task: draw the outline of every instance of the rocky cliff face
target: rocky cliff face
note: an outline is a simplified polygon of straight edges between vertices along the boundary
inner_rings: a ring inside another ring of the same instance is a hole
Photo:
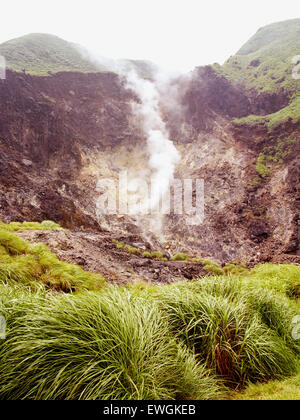
[[[223,260],[272,260],[299,261],[299,243],[299,122],[289,119],[271,130],[264,124],[235,124],[233,118],[251,114],[262,115],[276,112],[287,105],[287,95],[280,91],[276,94],[272,93],[247,92],[241,85],[233,84],[209,68],[200,68],[195,71],[182,100],[185,105],[184,119],[179,129],[173,130],[178,146],[185,156],[177,171],[182,177],[203,178],[205,182],[205,220],[203,224],[189,231],[181,224],[180,238],[190,236],[198,249]],[[265,173],[261,170],[260,162],[264,162]],[[189,126],[188,135],[183,129]],[[181,138],[185,144],[180,146]]]
[[[248,88],[239,81],[233,81],[213,65],[197,69],[190,75],[181,77],[164,86],[161,98],[161,111],[173,141],[182,157],[176,168],[175,179],[203,179],[205,188],[205,217],[202,224],[191,226],[182,215],[166,215],[163,219],[151,221],[159,226],[152,236],[148,230],[151,220],[118,215],[97,217],[96,203],[99,196],[98,181],[108,177],[116,179],[120,170],[138,171],[147,161],[144,135],[130,104],[138,100],[133,93],[124,87],[124,80],[112,73],[58,73],[45,76],[36,76],[8,71],[6,80],[0,80],[0,219],[6,221],[40,220],[51,219],[70,229],[105,233],[106,237],[118,238],[130,244],[140,243],[147,249],[156,249],[172,254],[181,251],[197,257],[208,257],[221,262],[238,260],[253,263],[259,261],[300,261],[299,200],[299,152],[300,122],[292,118],[284,119],[274,127],[268,127],[269,114],[276,115],[291,104],[291,93],[285,89],[263,92]],[[265,117],[267,121],[249,122],[244,118],[252,114]]]
[[[0,212],[2,220],[37,220],[52,219],[69,228],[78,229],[108,230],[138,235],[142,240],[150,239],[132,217],[106,216],[99,220],[96,215],[97,181],[108,176],[116,178],[119,170],[140,165],[144,158],[145,140],[134,123],[130,103],[134,98],[116,75],[110,73],[94,74],[63,73],[45,77],[41,77],[9,72],[7,79],[0,84],[0,109],[1,166],[0,171],[1,205]],[[257,157],[268,140],[268,134],[263,127],[236,127],[231,123],[232,117],[245,115],[249,111],[250,101],[243,90],[229,84],[209,69],[197,69],[189,80],[177,81],[185,85],[176,103],[182,111],[179,119],[174,117],[170,109],[166,110],[166,118],[172,137],[182,157],[176,169],[176,179],[205,179],[205,220],[200,226],[189,226],[183,216],[175,215],[165,216],[161,235],[156,236],[155,246],[174,252],[181,250],[202,257],[211,257],[220,261],[273,259],[282,254],[299,254],[298,210],[299,164],[296,148],[266,179],[260,178],[255,186],[250,183],[256,176]],[[277,129],[277,137],[284,133],[299,138],[299,126],[292,124]]]
[[[129,139],[133,141],[137,138],[130,127],[129,119],[130,111],[129,103],[130,97],[128,92],[121,88],[118,77],[111,73],[95,74],[63,73],[47,77],[37,77],[8,71],[6,80],[0,82],[0,103],[1,115],[0,130],[1,166],[0,170],[1,188],[1,218],[6,219],[26,219],[54,218],[67,226],[94,225],[94,221],[84,215],[89,214],[88,197],[84,183],[78,181],[84,165],[85,156],[116,146]]]

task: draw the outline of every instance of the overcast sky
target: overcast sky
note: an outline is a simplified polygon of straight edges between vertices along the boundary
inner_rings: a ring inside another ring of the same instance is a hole
[[[116,58],[149,59],[164,67],[187,71],[198,65],[209,64],[216,62],[222,63],[239,49],[261,26],[278,21],[300,17],[300,0],[150,0],[28,0],[9,0],[1,2],[0,43],[25,34],[35,32],[50,33],[83,45],[101,55]]]

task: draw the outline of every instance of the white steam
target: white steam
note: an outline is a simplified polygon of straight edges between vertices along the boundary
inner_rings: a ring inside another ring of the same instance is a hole
[[[128,204],[131,208],[130,214],[137,216],[136,221],[145,231],[146,225],[146,219],[138,215],[157,212],[162,199],[168,192],[174,175],[175,167],[180,159],[180,155],[169,137],[169,133],[161,114],[160,105],[163,104],[165,109],[172,107],[172,111],[178,106],[170,80],[177,78],[179,73],[159,69],[152,63],[148,64],[148,69],[152,76],[152,80],[141,78],[137,73],[139,68],[135,60],[116,60],[100,56],[84,48],[77,46],[78,50],[84,58],[88,59],[100,67],[105,68],[118,74],[125,80],[125,87],[134,92],[140,102],[132,102],[132,111],[133,117],[142,128],[145,136],[148,159],[148,165],[128,180],[127,191],[131,197]],[[156,217],[152,215],[148,221],[148,229],[153,232],[161,233],[162,223],[162,214],[158,217],[156,213]]]
[[[138,77],[136,73],[132,70],[126,76],[127,84],[127,88],[131,89],[136,94],[141,103],[133,103],[133,112],[136,117],[141,119],[147,142],[147,149],[149,156],[149,165],[151,177],[151,197],[144,205],[146,208],[153,209],[157,207],[160,200],[168,190],[173,177],[176,164],[180,161],[180,156],[172,141],[169,138],[169,134],[165,124],[161,117],[159,103],[160,95],[155,82],[144,79]]]

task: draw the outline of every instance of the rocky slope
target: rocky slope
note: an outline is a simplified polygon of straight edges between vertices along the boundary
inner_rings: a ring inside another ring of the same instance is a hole
[[[205,191],[205,216],[203,224],[190,226],[184,216],[171,214],[162,220],[124,216],[97,216],[96,205],[100,193],[96,182],[109,177],[117,180],[119,170],[137,171],[146,164],[148,157],[145,151],[145,137],[131,107],[137,99],[134,93],[126,88],[124,80],[115,74],[107,72],[102,73],[58,72],[45,77],[8,70],[6,80],[0,80],[0,219],[6,221],[51,219],[77,232],[80,244],[72,258],[72,251],[67,258],[77,260],[84,254],[82,265],[106,272],[111,263],[118,272],[118,263],[124,267],[121,250],[116,254],[111,239],[120,239],[129,244],[139,243],[146,249],[158,250],[172,254],[182,251],[196,257],[208,257],[220,262],[239,260],[251,263],[259,261],[288,261],[296,263],[300,261],[299,197],[299,165],[300,109],[297,105],[300,81],[292,78],[292,56],[300,53],[297,42],[300,28],[300,20],[266,27],[222,67],[217,65],[197,68],[190,75],[184,75],[161,86],[161,111],[173,141],[182,156],[174,174],[177,179],[204,179]],[[99,261],[106,260],[106,264],[92,265],[98,252],[93,249],[91,263],[83,249],[95,241],[107,243],[106,249],[99,247]],[[147,278],[146,269],[137,262],[129,265],[131,271]],[[189,278],[192,273],[178,274],[176,267],[168,269],[165,279],[182,275]],[[281,48],[277,67],[274,63],[270,74],[270,57],[278,52],[278,42]],[[267,89],[261,89],[261,80],[270,82]],[[64,254],[58,239],[55,251]],[[278,37],[282,30],[288,32],[288,37]],[[77,239],[66,234],[66,240],[77,241]],[[154,224],[153,235],[149,230],[149,223]],[[40,240],[51,241],[51,236]],[[33,235],[32,240],[40,239]]]
[[[203,265],[195,262],[186,263],[182,261],[163,261],[153,258],[147,258],[143,257],[142,253],[151,251],[151,245],[145,241],[140,242],[140,237],[135,235],[116,235],[111,232],[95,232],[77,231],[73,232],[63,231],[33,231],[18,232],[19,236],[31,242],[43,242],[63,261],[78,264],[86,271],[101,273],[108,282],[120,284],[125,284],[129,281],[134,282],[144,282],[167,283],[184,278],[191,280],[195,277],[203,275],[207,275],[207,271],[203,269]],[[114,241],[120,241],[120,239],[124,239],[139,248],[133,248],[141,251],[141,253],[132,253],[123,248],[116,247]]]

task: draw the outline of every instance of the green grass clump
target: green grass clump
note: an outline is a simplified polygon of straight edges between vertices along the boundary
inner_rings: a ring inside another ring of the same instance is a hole
[[[292,334],[295,317],[300,314],[300,307],[295,300],[299,295],[300,267],[286,264],[261,264],[248,271],[242,263],[234,262],[223,267],[223,274],[158,286],[142,282],[124,287],[104,287],[102,276],[85,272],[78,266],[61,262],[44,244],[30,244],[11,232],[1,230],[0,235],[0,314],[6,318],[6,338],[0,341],[0,399],[163,399],[207,399],[224,398],[229,393],[224,388],[247,387],[242,394],[246,398],[256,392],[264,392],[262,387],[285,384],[288,389],[283,395],[296,395],[297,376],[280,383],[274,381],[297,374],[299,365],[300,343]],[[202,261],[201,265],[218,266],[210,261]],[[77,291],[77,293],[53,293],[53,289],[68,292]],[[265,385],[258,385],[258,382],[273,381]],[[231,392],[230,397],[240,398]],[[252,389],[248,382],[255,383]]]
[[[192,352],[173,337],[167,324],[155,302],[132,296],[129,292],[116,288],[109,288],[100,295],[95,293],[87,292],[80,295],[66,295],[47,299],[39,294],[33,298],[31,294],[22,294],[16,299],[15,295],[4,296],[0,310],[7,318],[7,338],[0,343],[0,399],[87,399],[96,400],[103,399],[140,400],[188,398],[205,399],[215,398],[220,390],[217,382],[196,359]]]
[[[224,275],[224,272],[222,268],[216,264],[215,263],[211,263],[203,266],[203,269],[208,272],[211,273],[218,275]]]
[[[158,251],[156,251],[150,252],[146,251],[142,253],[142,255],[144,258],[155,259],[165,262],[166,261],[168,261],[168,258],[164,257],[162,253]]]
[[[137,248],[116,240],[112,240],[118,249],[125,249],[132,254],[138,254],[143,256],[144,258],[155,259],[162,261],[166,261],[169,260],[165,257],[164,257],[162,253],[158,251],[149,252],[149,251],[142,252],[142,250],[138,248]]]
[[[229,386],[241,385],[251,381],[255,382],[287,376],[295,372],[297,361],[295,353],[300,354],[297,346],[291,344],[283,333],[282,322],[273,318],[269,313],[269,318],[262,320],[262,314],[260,309],[250,304],[250,298],[241,284],[224,280],[223,284],[214,279],[210,283],[209,279],[204,279],[186,287],[185,283],[162,288],[156,291],[157,296],[161,303],[161,308],[165,312],[174,333],[186,343],[207,366],[224,379]],[[294,312],[290,310],[281,311],[281,315]],[[291,320],[287,317],[286,324]]]
[[[135,247],[133,247],[124,243],[125,242],[116,241],[118,240],[113,240],[113,242],[115,245],[117,249],[125,249],[132,254],[141,254],[141,250]]]
[[[200,258],[190,258],[190,260],[191,262],[200,263],[203,265],[209,265],[213,262],[211,260]]]
[[[6,231],[0,230],[0,245],[2,248],[6,256],[8,254],[13,255],[24,254],[29,248],[29,243],[20,238],[16,235],[8,231]]]
[[[248,274],[242,279],[246,287],[262,287],[288,296],[294,298],[300,298],[300,266],[285,264],[259,264],[250,270]]]
[[[256,170],[261,177],[264,178],[269,174],[269,168],[265,165],[266,159],[264,155],[264,154],[261,153],[257,159]]]
[[[142,253],[142,256],[146,258],[152,258],[152,254],[150,252],[146,251]]]
[[[75,294],[51,295],[41,283],[35,294],[29,287],[15,282],[8,286],[0,283],[0,313],[5,316],[7,323],[7,338],[0,341],[0,399],[201,399],[222,398],[225,394],[216,378],[231,388],[244,387],[250,382],[264,382],[268,380],[280,379],[297,373],[300,350],[300,342],[291,337],[292,319],[300,313],[295,303],[278,291],[257,286],[251,288],[240,276],[228,275],[209,277],[160,286],[141,283],[124,287],[109,287],[102,289],[100,293],[85,291]],[[40,254],[40,245],[36,245],[35,253]]]
[[[225,274],[232,275],[244,275],[248,273],[248,271],[246,267],[242,264],[238,263],[234,264],[235,263],[228,263],[223,267],[223,271]]]
[[[191,258],[188,254],[182,253],[178,253],[174,255],[171,259],[173,261],[187,261]]]
[[[158,251],[155,251],[151,253],[152,258],[153,258],[161,260],[163,258],[164,258],[162,253]]]
[[[113,240],[113,242],[115,245],[117,249],[121,249],[125,247],[125,244],[122,242],[115,240]]]
[[[203,267],[203,269],[209,273],[211,273],[217,275],[224,275],[225,272],[224,271],[218,264],[210,260],[201,258],[193,258],[189,257],[185,260],[192,262],[193,263],[200,263]],[[185,255],[187,254],[182,254]]]
[[[194,263],[200,263],[203,267],[203,269],[209,273],[211,273],[217,275],[224,275],[224,270],[216,263],[210,260],[201,258],[192,258],[188,256],[188,258],[186,258],[186,260]],[[183,254],[184,256],[187,254]]]
[[[296,353],[294,354],[300,354],[300,340],[295,340],[292,335],[293,321],[298,313],[296,306],[292,305],[290,301],[287,297],[279,295],[273,291],[265,290],[248,289],[246,293],[248,305],[258,313],[263,323],[272,330],[283,340],[287,347],[288,347]]]
[[[4,223],[0,220],[0,231],[3,230],[11,232],[22,232],[28,230],[64,230],[60,225],[52,221],[47,220],[40,223],[38,222],[12,222],[8,224]]]
[[[141,250],[135,247],[133,247],[129,245],[125,245],[124,248],[125,249],[131,253],[134,254],[141,254]]]
[[[105,281],[101,275],[84,271],[80,266],[60,261],[44,244],[32,244],[23,240],[13,233],[6,231],[0,231],[0,282],[10,285],[16,283],[28,284],[34,291],[41,283],[52,289],[68,292],[82,290],[93,290],[101,288],[104,285]]]
[[[251,269],[247,269],[241,264],[226,264],[223,269],[227,276],[213,277],[208,277],[207,279],[209,284],[214,281],[221,285],[232,280],[235,286],[239,285],[245,289],[248,290],[262,289],[295,299],[300,299],[300,265],[282,264],[260,263]],[[200,284],[198,280],[196,284]]]

